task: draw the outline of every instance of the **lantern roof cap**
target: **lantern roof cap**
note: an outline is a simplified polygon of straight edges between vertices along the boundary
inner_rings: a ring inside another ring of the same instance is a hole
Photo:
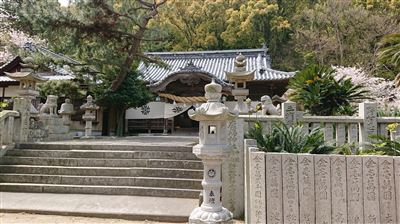
[[[194,110],[189,110],[188,113],[190,118],[197,121],[216,121],[231,120],[238,116],[237,114],[231,113],[229,109],[222,103],[220,101],[222,95],[221,90],[222,92],[222,87],[220,84],[216,83],[214,78],[211,83],[205,85],[205,96],[208,101],[204,103],[199,107]]]

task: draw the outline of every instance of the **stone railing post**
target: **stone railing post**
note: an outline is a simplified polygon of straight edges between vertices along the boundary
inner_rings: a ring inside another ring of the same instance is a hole
[[[297,113],[296,112],[296,103],[291,101],[287,101],[282,104],[282,109],[283,123],[287,125],[287,126],[291,126],[295,124],[296,124]]]
[[[359,141],[360,145],[364,145],[370,142],[371,141],[370,136],[371,135],[376,135],[377,133],[377,104],[374,102],[368,102],[368,101],[359,104],[359,117],[363,119],[363,122],[359,124],[360,128],[359,129],[360,133],[359,134]]]
[[[18,122],[18,127],[14,127],[17,131],[16,136],[15,136],[19,143],[20,142],[26,142],[28,141],[29,129],[29,124],[31,115],[30,110],[31,112],[31,101],[29,98],[19,97],[14,99],[14,101],[13,110],[18,111],[20,115],[19,124]]]
[[[245,190],[245,200],[244,204],[245,208],[245,223],[252,223],[251,220],[251,211],[250,206],[251,202],[250,189],[250,182],[251,178],[250,171],[250,162],[249,155],[252,150],[256,147],[257,147],[257,143],[256,140],[252,139],[245,139],[244,142],[244,151],[245,157],[244,166],[245,184],[244,182]]]

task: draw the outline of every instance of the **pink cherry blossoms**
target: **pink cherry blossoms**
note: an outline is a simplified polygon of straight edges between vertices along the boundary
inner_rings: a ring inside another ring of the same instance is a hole
[[[362,70],[354,67],[338,67],[332,66],[336,70],[336,74],[335,78],[340,79],[341,77],[350,78],[354,84],[360,84],[364,86],[370,92],[368,96],[372,98],[372,100],[377,102],[378,104],[387,108],[399,107],[400,103],[400,89],[395,87],[394,82],[386,79],[375,77],[369,75]]]

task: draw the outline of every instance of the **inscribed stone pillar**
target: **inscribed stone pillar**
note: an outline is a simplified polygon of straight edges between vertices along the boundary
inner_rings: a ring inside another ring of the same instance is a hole
[[[353,224],[360,224],[364,223],[363,216],[364,218],[363,211],[363,188],[362,181],[363,183],[362,176],[362,157],[358,156],[347,156],[347,176],[348,184],[347,182],[348,202],[348,222]]]
[[[286,154],[282,154],[282,174],[283,182],[282,180],[283,186],[283,213],[284,223],[299,223],[299,209],[298,204],[299,206],[298,187],[298,166],[297,155],[293,154],[288,154],[284,153]]]
[[[299,186],[299,203],[300,207],[299,211],[300,217],[300,223],[315,223],[315,196],[314,191],[315,193],[314,172],[314,160],[313,155],[303,154],[298,154],[298,164]]]
[[[346,191],[347,193],[346,184],[346,160],[345,156],[335,155],[331,155],[331,188],[332,194],[331,192],[332,202],[332,223],[336,223],[338,224],[343,223],[347,223],[347,196]]]
[[[244,135],[243,131],[244,121],[243,119],[237,119],[228,122],[228,143],[232,151],[231,152],[229,158],[223,161],[222,168],[222,177],[223,181],[222,194],[222,201],[225,207],[232,212],[235,218],[243,216],[244,212],[244,144]]]
[[[17,128],[16,138],[15,140],[19,142],[26,142],[28,141],[30,116],[31,102],[32,101],[28,98],[20,97],[14,99],[13,110],[19,111],[20,115],[19,128]]]
[[[331,182],[330,175],[331,177],[330,168],[330,157],[325,155],[315,155],[314,159],[315,165],[315,184],[316,206],[316,223],[322,223],[331,224]]]
[[[370,140],[369,136],[372,135],[376,135],[377,133],[377,104],[374,102],[364,102],[359,104],[359,116],[363,119],[363,123],[361,124],[360,125],[360,143],[365,145],[366,143],[370,142]]]
[[[380,222],[379,195],[379,185],[378,162],[378,158],[375,156],[362,156],[363,164],[363,194],[364,218],[364,222],[373,224],[377,224]]]
[[[395,196],[396,198],[394,179],[394,162],[393,157],[383,156],[378,158],[379,166],[379,182],[380,204],[380,224],[393,224],[397,222],[396,208],[396,201]]]
[[[287,126],[291,126],[295,124],[296,122],[296,103],[289,101],[286,102],[282,104],[282,109],[283,121]]]
[[[250,208],[251,214],[250,218],[252,223],[257,224],[262,224],[266,223],[265,187],[265,153],[256,151],[257,148],[251,148],[252,150],[249,155],[249,160],[251,180],[250,185],[250,198],[251,196],[250,204]]]
[[[265,153],[266,159],[266,187],[267,219],[267,223],[278,224],[284,223],[283,220],[283,213],[282,208],[283,210],[282,191],[282,158],[280,153]]]
[[[396,204],[397,212],[397,223],[400,223],[400,157],[394,157],[395,176],[395,182],[396,196],[397,206]]]

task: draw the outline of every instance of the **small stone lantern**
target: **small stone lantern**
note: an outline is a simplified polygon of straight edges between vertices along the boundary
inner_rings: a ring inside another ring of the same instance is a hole
[[[201,206],[193,210],[189,219],[189,223],[217,223],[226,222],[232,220],[233,216],[231,212],[222,206],[221,198],[220,194],[222,185],[221,178],[221,168],[222,160],[228,157],[231,151],[230,147],[227,141],[227,122],[236,118],[236,114],[231,113],[227,107],[220,102],[222,87],[213,81],[205,86],[205,96],[208,102],[203,104],[195,110],[190,110],[188,113],[190,118],[199,122],[199,144],[193,147],[193,153],[203,161],[204,167],[204,175],[202,183],[203,189],[203,202]]]
[[[246,87],[246,82],[250,81],[254,79],[254,76],[255,70],[251,71],[246,71],[246,67],[247,63],[246,61],[246,57],[240,53],[236,58],[234,63],[235,67],[234,72],[225,72],[229,82],[234,83],[234,89],[232,89],[232,94],[234,97],[238,102],[235,108],[235,111],[239,112],[241,114],[248,114],[248,113],[250,109],[244,102],[244,101],[247,97],[249,95],[249,91]]]
[[[67,98],[63,104],[61,104],[60,110],[57,112],[62,116],[63,124],[66,125],[70,125],[71,123],[71,115],[74,114],[73,105],[71,102],[71,100]]]
[[[92,135],[92,121],[94,121],[96,117],[95,114],[96,110],[100,109],[99,108],[93,101],[93,97],[89,95],[88,97],[87,95],[87,102],[80,107],[80,109],[85,110],[85,112],[83,116],[82,115],[82,119],[86,121],[85,128],[85,134],[84,138],[90,138]]]

